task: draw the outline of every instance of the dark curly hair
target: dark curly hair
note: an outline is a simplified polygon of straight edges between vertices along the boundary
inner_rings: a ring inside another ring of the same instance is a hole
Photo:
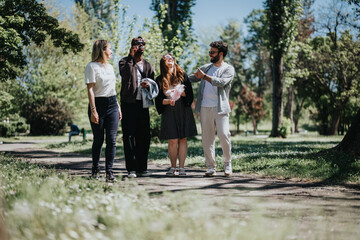
[[[215,41],[211,43],[210,44],[209,46],[213,48],[216,48],[220,51],[218,52],[223,52],[223,55],[224,59],[227,54],[228,50],[228,45],[222,41]]]
[[[133,38],[131,42],[131,46],[136,45],[137,45],[137,42],[146,42],[145,39],[144,39],[140,36]]]

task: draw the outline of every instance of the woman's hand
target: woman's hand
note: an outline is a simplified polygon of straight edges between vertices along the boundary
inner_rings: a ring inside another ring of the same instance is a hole
[[[119,120],[123,119],[122,118],[122,113],[119,107],[118,111],[119,109]]]
[[[95,124],[99,124],[99,117],[97,111],[95,110],[97,109],[91,111],[91,119],[90,117],[91,121],[92,122]]]
[[[164,99],[163,101],[163,105],[167,105],[174,106],[175,104],[175,100],[171,99]]]

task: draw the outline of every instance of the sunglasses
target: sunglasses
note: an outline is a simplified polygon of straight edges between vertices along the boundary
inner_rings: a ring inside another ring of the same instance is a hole
[[[143,41],[138,41],[134,43],[136,44],[134,45],[144,45],[145,47],[146,43]]]
[[[164,56],[165,60],[173,59],[175,62],[175,57],[174,57],[170,55],[166,55]]]
[[[214,54],[220,52],[218,51],[209,51],[209,54],[213,55]]]

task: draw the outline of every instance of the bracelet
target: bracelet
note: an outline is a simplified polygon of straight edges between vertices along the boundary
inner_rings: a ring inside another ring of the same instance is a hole
[[[96,109],[96,107],[91,107],[90,110],[92,110]]]

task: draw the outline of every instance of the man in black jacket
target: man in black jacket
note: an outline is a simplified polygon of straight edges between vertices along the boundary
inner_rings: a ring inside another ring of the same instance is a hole
[[[147,78],[154,79],[154,71],[151,65],[143,57],[146,43],[143,38],[140,36],[132,39],[130,51],[128,56],[123,58],[119,62],[119,68],[122,79],[121,92],[120,91],[121,99],[122,120],[121,120],[123,135],[123,139],[126,167],[129,177],[148,176],[151,174],[147,171],[147,162],[150,143],[150,125],[149,108],[143,108],[143,101],[140,88],[149,88],[149,83],[141,80]]]

